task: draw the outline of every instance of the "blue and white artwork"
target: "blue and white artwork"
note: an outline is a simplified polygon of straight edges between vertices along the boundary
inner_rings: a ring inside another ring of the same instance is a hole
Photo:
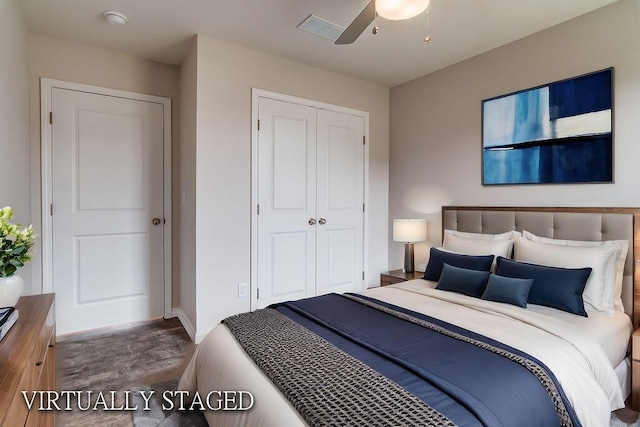
[[[613,68],[602,71],[483,101],[482,105],[483,123],[483,185],[507,184],[613,182],[612,95]]]

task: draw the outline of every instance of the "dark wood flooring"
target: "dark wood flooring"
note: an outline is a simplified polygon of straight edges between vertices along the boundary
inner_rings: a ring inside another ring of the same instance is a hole
[[[106,396],[109,391],[122,391],[178,377],[182,374],[194,351],[195,345],[190,339],[178,319],[159,319],[125,326],[70,335],[62,338],[57,344],[56,352],[57,370],[57,390],[103,391]],[[76,410],[68,412],[57,412],[57,425],[61,427],[99,426],[110,427],[132,427],[131,413],[122,411],[81,411]]]
[[[615,411],[616,416],[622,421],[630,425],[632,425],[638,421],[639,415],[637,411],[630,409],[630,401],[625,402],[626,407]]]

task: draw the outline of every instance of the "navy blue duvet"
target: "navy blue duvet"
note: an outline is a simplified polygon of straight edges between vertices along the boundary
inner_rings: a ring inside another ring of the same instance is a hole
[[[357,294],[359,298],[430,323],[447,330],[523,357],[542,367],[557,389],[555,405],[539,378],[521,364],[493,351],[384,312],[343,295],[330,294],[323,296],[277,304],[271,307],[315,333],[395,382],[424,402],[446,416],[458,426],[550,427],[564,425],[580,426],[577,417],[554,376],[543,364],[525,353],[480,335],[428,316]],[[562,407],[570,421],[563,424],[559,418],[558,407]]]

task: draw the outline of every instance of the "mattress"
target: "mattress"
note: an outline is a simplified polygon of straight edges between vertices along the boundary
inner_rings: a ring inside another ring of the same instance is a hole
[[[584,427],[608,425],[611,411],[625,406],[618,379],[600,342],[582,331],[579,327],[563,320],[514,307],[432,289],[421,279],[391,286],[366,290],[365,295],[421,313],[425,313],[461,327],[477,332],[523,351],[540,360],[554,372]],[[298,413],[244,352],[225,325],[218,325],[201,343],[181,379],[179,389],[191,392],[207,393],[212,390],[249,390],[255,397],[255,403],[251,411],[236,413],[208,411],[205,415],[210,425],[220,426],[233,425],[297,426],[306,425]]]

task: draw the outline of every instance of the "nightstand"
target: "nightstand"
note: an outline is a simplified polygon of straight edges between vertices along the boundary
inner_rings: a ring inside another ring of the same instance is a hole
[[[420,272],[406,273],[403,269],[399,269],[381,273],[380,278],[380,285],[385,286],[410,280],[421,278],[424,276],[424,272]]]
[[[637,411],[640,407],[640,329],[637,329],[632,336],[632,363],[631,367],[632,373],[631,398],[631,408]]]

